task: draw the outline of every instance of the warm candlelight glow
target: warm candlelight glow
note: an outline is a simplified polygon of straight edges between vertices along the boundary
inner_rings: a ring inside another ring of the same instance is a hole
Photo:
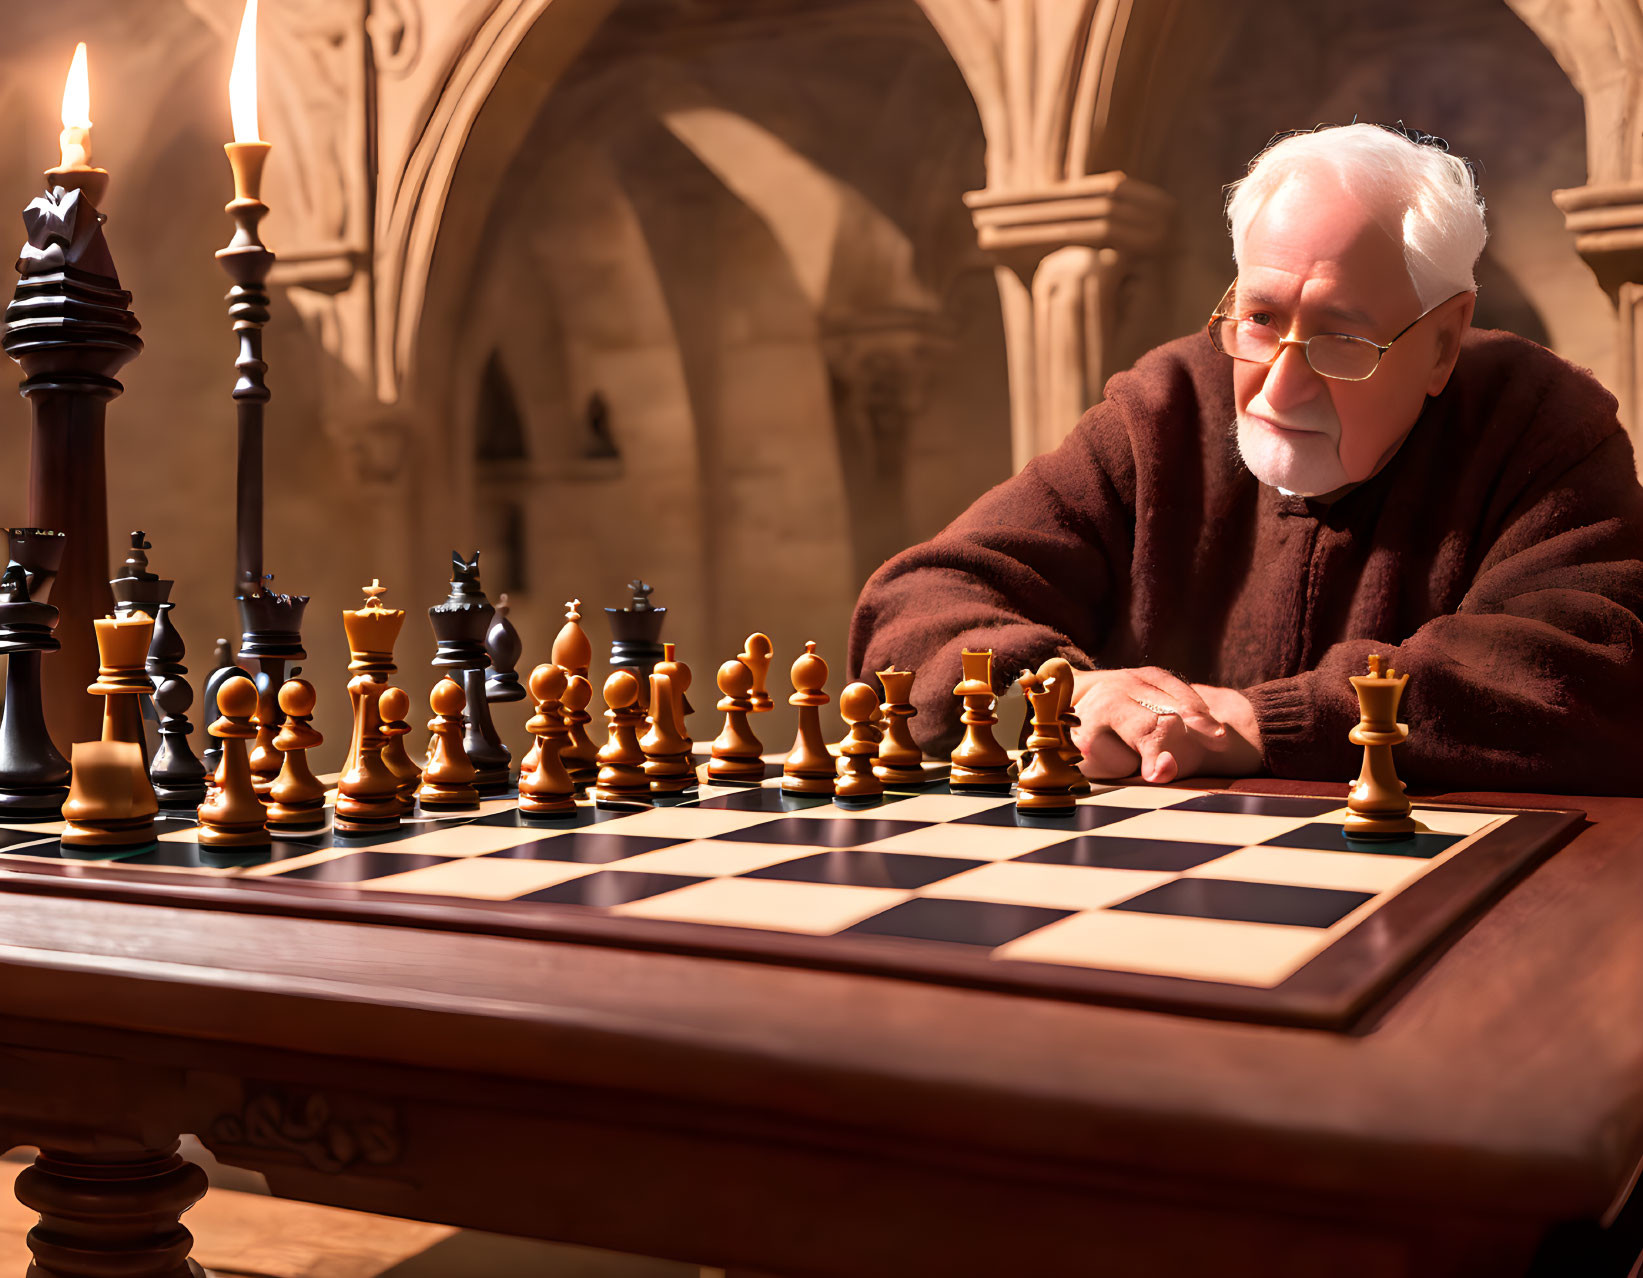
[[[246,1],[231,73],[229,91],[235,143],[252,143],[260,141],[258,129],[256,56],[256,28],[257,0]]]
[[[80,41],[76,48],[66,80],[62,101],[61,122],[64,128],[75,127],[89,129],[92,123],[89,116],[90,100],[86,44]]]
[[[65,83],[61,112],[63,128],[60,136],[61,170],[88,169],[91,163],[89,106],[90,101],[86,46],[83,41],[77,45]]]

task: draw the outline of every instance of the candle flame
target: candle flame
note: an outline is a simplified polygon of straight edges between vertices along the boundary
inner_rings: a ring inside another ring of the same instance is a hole
[[[90,97],[86,46],[83,41],[77,44],[65,83],[61,112],[62,125],[66,128],[75,127],[88,129],[92,126],[89,114]]]
[[[229,89],[234,137],[236,144],[261,141],[258,131],[256,28],[257,0],[246,0],[231,73]]]

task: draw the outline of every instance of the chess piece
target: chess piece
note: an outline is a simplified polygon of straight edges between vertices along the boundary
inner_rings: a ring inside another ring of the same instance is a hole
[[[773,701],[766,689],[767,673],[773,658],[774,647],[769,637],[759,631],[748,636],[743,649],[737,659],[743,662],[752,674],[753,680],[749,695],[752,701],[752,713],[765,713],[773,709]]]
[[[187,713],[193,702],[193,689],[182,676],[186,671],[168,671],[158,678],[152,700],[159,717],[159,741],[150,766],[150,777],[161,808],[193,811],[206,797],[208,787],[205,765],[195,754],[189,740],[193,727]],[[155,664],[151,645],[150,671]]]
[[[1041,664],[1036,673],[1039,678],[1046,681],[1053,681],[1058,692],[1059,706],[1058,717],[1063,729],[1061,738],[1063,755],[1079,778],[1073,785],[1074,796],[1091,794],[1090,781],[1078,770],[1083,758],[1082,750],[1073,742],[1073,732],[1082,722],[1073,708],[1074,672],[1070,663],[1064,657],[1051,657]],[[1029,703],[1028,721],[1030,726],[1033,717]],[[1029,760],[1023,759],[1020,766],[1024,769]]]
[[[222,741],[222,754],[213,789],[197,811],[200,828],[196,837],[202,845],[213,847],[258,847],[270,844],[265,805],[256,793],[246,744],[258,735],[252,719],[258,708],[259,694],[251,679],[235,676],[222,683],[217,695],[218,718],[207,727],[208,734]]]
[[[300,629],[309,596],[282,594],[271,589],[272,574],[265,574],[251,592],[238,594],[236,601],[241,617],[242,632],[238,660],[254,668],[258,702],[254,720],[258,732],[248,760],[257,793],[265,799],[283,763],[273,741],[283,720],[276,697],[291,664],[306,660]]]
[[[87,688],[88,693],[105,697],[101,739],[105,741],[125,741],[136,745],[143,752],[145,776],[148,768],[140,702],[152,695],[153,685],[146,672],[146,655],[152,637],[153,621],[148,613],[138,610],[124,617],[108,617],[94,621],[100,664],[96,681]]]
[[[61,534],[43,529],[8,529],[10,559],[0,580],[0,654],[7,657],[4,711],[0,718],[0,819],[14,822],[56,820],[69,793],[70,767],[51,739],[43,711],[41,662],[43,654],[60,650],[61,643],[54,633],[60,615],[47,601],[66,539]]]
[[[668,675],[677,701],[676,707],[678,716],[677,729],[679,734],[688,744],[691,740],[686,723],[686,718],[694,712],[687,695],[692,682],[692,672],[687,664],[676,659],[676,644],[664,642],[662,659],[654,668],[656,672]]]
[[[836,801],[840,803],[865,802],[882,798],[885,785],[874,775],[874,765],[884,733],[879,726],[881,715],[877,696],[871,685],[856,681],[846,687],[840,697],[840,713],[850,730],[839,748],[838,776],[835,786]]]
[[[174,583],[150,571],[147,552],[152,547],[141,530],[130,533],[130,544],[120,572],[108,582],[114,599],[113,616],[127,617],[140,610],[156,620],[147,657],[151,662],[156,644],[170,644],[181,641],[164,617],[171,608],[169,595]],[[138,701],[137,708],[141,714],[144,731],[144,753],[148,756],[156,743],[158,720],[151,698]]]
[[[394,648],[406,616],[403,610],[386,608],[380,601],[387,589],[374,577],[370,585],[362,588],[363,604],[356,610],[342,610],[342,622],[350,652],[348,671],[350,679],[364,675],[384,684],[390,683],[397,669],[394,659]],[[357,736],[351,737],[341,770],[343,776],[356,768],[360,746]],[[357,705],[350,705],[351,723],[361,722]],[[396,775],[401,775],[400,767],[395,766]],[[402,744],[398,754],[404,754]]]
[[[464,715],[465,694],[460,684],[447,676],[438,682],[430,694],[430,706],[435,716],[428,724],[432,737],[426,766],[415,797],[423,809],[469,809],[477,807],[480,801],[479,791],[473,785],[475,770],[466,753]]]
[[[619,669],[608,677],[603,688],[603,698],[608,708],[605,715],[609,722],[607,743],[598,753],[599,770],[596,784],[591,793],[597,806],[614,807],[649,806],[651,789],[644,769],[645,757],[638,739],[638,730],[644,723],[645,713],[638,705],[638,682],[631,672]]]
[[[835,789],[836,762],[827,749],[820,727],[820,707],[829,703],[831,699],[824,690],[828,674],[827,662],[817,654],[815,641],[805,641],[805,652],[791,665],[790,676],[794,691],[787,700],[798,709],[798,725],[794,744],[783,764],[782,790],[792,793],[830,795]]]
[[[908,784],[926,781],[922,750],[911,736],[910,719],[918,713],[911,703],[911,690],[915,672],[895,670],[893,663],[890,669],[876,673],[885,694],[880,709],[884,723],[884,737],[873,770],[876,777],[885,784]]]
[[[500,793],[508,787],[511,756],[494,726],[487,702],[485,672],[491,662],[484,641],[495,611],[483,592],[479,576],[479,552],[468,559],[453,551],[453,571],[448,599],[428,611],[439,649],[431,665],[437,670],[451,673],[461,685],[465,699],[464,749],[475,770],[474,786],[482,793]]]
[[[613,641],[608,662],[613,669],[627,669],[634,674],[639,690],[639,705],[649,709],[649,676],[657,662],[663,658],[664,648],[659,639],[667,608],[653,606],[650,601],[653,587],[638,577],[628,583],[632,598],[629,606],[621,609],[605,608]]]
[[[583,674],[569,674],[565,692],[561,700],[561,712],[566,731],[567,743],[561,751],[562,764],[579,788],[592,783],[597,773],[597,757],[599,748],[589,736],[586,725],[593,720],[586,708],[592,698],[592,684]]]
[[[382,751],[388,739],[382,728],[380,698],[389,688],[372,674],[361,674],[350,680],[348,687],[355,714],[353,736],[358,742],[358,751],[353,766],[339,778],[333,829],[341,835],[362,835],[396,829],[404,812],[398,796],[399,779],[383,760]]]
[[[579,598],[566,602],[566,621],[556,636],[551,651],[552,663],[561,667],[568,676],[588,676],[592,650],[591,643],[580,624]]]
[[[156,618],[144,668],[153,686],[152,698],[143,706],[146,727],[152,709],[155,746],[150,767],[150,778],[162,809],[195,810],[206,796],[208,773],[188,740],[193,729],[186,713],[193,702],[193,690],[186,680],[186,646],[171,617],[176,605],[168,599],[174,583],[149,572],[146,551],[151,548],[141,531],[131,533],[132,545],[125,564],[126,572],[109,583],[116,597],[116,615],[127,615],[141,608]]]
[[[1072,814],[1075,807],[1075,794],[1081,775],[1066,757],[1065,728],[1061,718],[1063,691],[1054,678],[1042,678],[1038,674],[1024,671],[1020,680],[1032,711],[1033,732],[1028,741],[1028,749],[1032,751],[1031,761],[1020,773],[1017,783],[1017,809],[1036,814]]]
[[[416,790],[421,778],[421,772],[405,751],[404,738],[412,729],[406,720],[411,704],[409,696],[402,688],[390,686],[379,696],[378,707],[385,744],[382,750],[382,761],[396,779],[396,797],[402,814],[409,814],[414,807]]]
[[[315,829],[324,825],[326,788],[313,774],[306,753],[323,743],[323,736],[310,725],[317,698],[313,684],[302,678],[290,678],[283,683],[278,694],[278,706],[285,719],[272,744],[282,758],[281,770],[269,791],[266,818],[269,831],[298,831]]]
[[[749,726],[747,718],[753,707],[752,690],[755,674],[742,660],[734,658],[722,663],[717,675],[717,683],[722,695],[716,708],[726,714],[723,728],[712,744],[708,773],[709,781],[745,784],[762,783],[765,773],[762,757],[762,745]]]
[[[488,703],[510,703],[525,699],[526,692],[517,672],[517,663],[523,651],[522,641],[509,616],[511,610],[506,593],[501,593],[497,601],[494,619],[486,635],[486,649],[491,665],[485,676],[485,696]]]
[[[63,847],[113,850],[140,847],[155,841],[154,819],[158,808],[139,746],[129,741],[76,742],[71,748],[71,780],[67,797],[60,810],[66,824],[60,836]]]
[[[232,642],[226,637],[218,637],[213,646],[212,667],[207,676],[203,691],[204,717],[208,721],[214,712],[217,694],[223,682],[232,677],[254,678],[251,671],[237,664],[234,658]],[[213,784],[216,771],[220,763],[222,745],[220,740],[210,737],[208,731],[201,754],[202,765],[206,768],[208,785]]]
[[[1411,837],[1416,831],[1410,800],[1395,773],[1392,749],[1406,740],[1410,729],[1397,721],[1397,711],[1409,677],[1388,666],[1383,673],[1381,654],[1371,654],[1368,675],[1349,677],[1360,702],[1360,722],[1351,729],[1348,740],[1364,749],[1361,773],[1349,792],[1344,830],[1349,839],[1383,840]]]
[[[974,651],[964,650],[961,655],[963,677],[953,694],[963,698],[964,708],[960,718],[965,730],[963,737],[951,757],[950,787],[956,791],[1007,792],[1010,782],[1008,754],[998,743],[992,732],[998,721],[991,679],[993,653],[989,650]]]
[[[649,721],[651,726],[639,743],[645,758],[644,771],[653,795],[676,795],[686,793],[695,783],[695,774],[690,755],[691,742],[679,733],[677,725],[681,717],[678,708],[679,695],[672,682],[672,677],[658,669],[650,675]]]
[[[533,669],[527,683],[537,711],[525,726],[534,738],[531,754],[535,761],[530,769],[522,771],[519,783],[519,811],[527,816],[554,815],[575,811],[574,784],[561,759],[561,749],[568,740],[560,704],[568,683],[566,673],[556,665],[544,662]]]

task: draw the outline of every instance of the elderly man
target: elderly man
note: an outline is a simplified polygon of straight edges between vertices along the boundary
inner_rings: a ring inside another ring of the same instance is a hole
[[[885,563],[864,588],[851,628],[851,672],[911,666],[925,744],[943,748],[957,738],[954,687],[962,648],[993,648],[1000,682],[1059,653],[1073,664],[1085,772],[1157,782],[1204,773],[1347,779],[1360,755],[1346,738],[1359,710],[1348,680],[1378,651],[1411,677],[1402,713],[1413,733],[1399,753],[1400,772],[1418,785],[1599,791],[1643,789],[1638,747],[1643,725],[1643,496],[1613,399],[1590,375],[1521,337],[1472,329],[1474,264],[1487,234],[1469,168],[1444,150],[1368,124],[1287,137],[1259,156],[1227,205],[1238,276],[1202,333],[1164,345],[1115,378],[1063,445],[981,497],[944,532]]]

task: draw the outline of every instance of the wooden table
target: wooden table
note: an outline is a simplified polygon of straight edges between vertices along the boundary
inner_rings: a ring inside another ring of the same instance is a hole
[[[1358,1035],[1248,1025],[757,963],[327,921],[87,900],[55,889],[0,892],[0,1140],[46,1149],[18,1193],[49,1216],[35,1247],[52,1275],[181,1275],[187,1241],[176,1215],[204,1189],[203,1176],[171,1154],[178,1133],[196,1132],[221,1160],[263,1171],[275,1193],[332,1205],[783,1275],[1398,1275],[1625,1274],[1636,1244],[1624,1203],[1643,1154],[1643,799],[1473,794],[1432,797],[1482,804],[1584,808],[1591,824],[1497,904]],[[1266,782],[1237,788],[1336,795],[1342,788]],[[124,1268],[85,1253],[86,1246],[120,1254]]]

